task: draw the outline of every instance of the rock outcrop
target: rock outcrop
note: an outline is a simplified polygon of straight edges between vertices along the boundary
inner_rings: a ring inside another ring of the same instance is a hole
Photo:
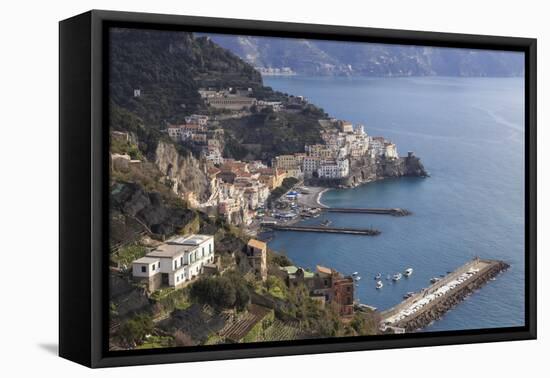
[[[159,141],[155,154],[155,164],[160,171],[164,175],[173,182],[173,191],[178,194],[183,194],[192,192],[197,199],[204,200],[208,198],[209,194],[209,182],[202,163],[192,155],[184,156],[180,155],[174,145],[163,141]]]
[[[427,177],[428,174],[419,158],[410,152],[406,157],[400,157],[396,159],[387,159],[383,157],[374,158],[366,157],[352,161],[349,177],[341,179],[327,179],[311,178],[306,180],[309,185],[329,187],[352,187],[386,178],[409,176],[410,177]]]
[[[131,183],[116,183],[111,189],[111,201],[110,205],[111,217],[111,243],[127,243],[132,240],[123,240],[139,234],[136,232],[129,233],[129,223],[133,224],[137,227],[141,227],[148,233],[163,235],[170,235],[176,232],[190,222],[195,216],[193,211],[180,207],[173,206],[166,204],[160,193],[150,192],[146,192],[139,184]],[[122,240],[114,240],[118,238]]]

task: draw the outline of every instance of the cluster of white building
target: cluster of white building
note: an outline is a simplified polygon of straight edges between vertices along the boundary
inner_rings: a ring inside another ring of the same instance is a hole
[[[279,68],[275,67],[255,67],[255,68],[261,75],[266,76],[292,76],[297,74],[293,71],[292,68],[288,67],[283,67]]]
[[[221,151],[220,134],[223,134],[223,129],[217,129],[209,130],[209,116],[197,114],[193,114],[185,118],[185,123],[177,125],[168,125],[167,132],[170,138],[177,142],[183,142],[190,143],[202,147],[201,155],[206,161],[215,165],[223,164],[224,159]]]
[[[132,274],[135,279],[145,283],[149,291],[154,291],[163,286],[175,287],[177,288],[200,275],[208,265],[213,267],[215,253],[214,248],[214,239],[213,235],[203,235],[194,234],[185,236],[177,236],[167,241],[132,263]]]
[[[176,125],[169,125],[167,128],[167,132],[170,138],[175,141],[194,141],[199,142],[207,140],[207,130],[209,117],[205,115],[194,114],[185,118],[185,123]]]
[[[327,121],[328,125],[336,127],[327,127],[322,133],[323,144],[305,145],[305,153],[277,156],[272,163],[274,167],[286,170],[288,176],[299,178],[309,178],[314,177],[330,179],[338,179],[347,177],[350,173],[351,162],[355,159],[359,159],[368,156],[372,158],[383,157],[387,159],[394,159],[398,158],[396,145],[382,137],[370,137],[365,131],[363,125],[354,126],[350,121],[333,120]]]

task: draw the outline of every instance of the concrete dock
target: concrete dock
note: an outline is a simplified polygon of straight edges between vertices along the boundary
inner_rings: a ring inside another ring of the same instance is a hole
[[[375,236],[380,234],[379,230],[367,228],[366,229],[352,228],[342,228],[319,226],[307,226],[285,225],[268,225],[264,227],[270,228],[274,230],[283,231],[312,232],[325,233],[348,234],[354,235],[358,235]]]
[[[326,212],[341,213],[348,213],[371,214],[388,215],[397,216],[406,216],[411,214],[411,212],[405,209],[399,208],[330,208],[326,207],[320,209]]]
[[[381,313],[380,331],[385,332],[412,332],[424,328],[433,321],[438,319],[463,300],[474,291],[478,289],[501,272],[509,268],[508,264],[502,261],[475,258],[453,272],[449,273],[437,282],[410,297],[394,307]]]

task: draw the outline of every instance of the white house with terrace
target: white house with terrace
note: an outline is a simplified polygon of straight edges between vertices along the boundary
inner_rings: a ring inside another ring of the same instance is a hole
[[[180,236],[174,237],[137,260],[133,261],[132,266],[132,274],[135,280],[145,282],[149,291],[154,291],[163,286],[176,287],[181,287],[185,283],[195,278],[201,274],[205,265],[214,263],[214,239],[213,235],[207,235],[191,234],[193,235]]]

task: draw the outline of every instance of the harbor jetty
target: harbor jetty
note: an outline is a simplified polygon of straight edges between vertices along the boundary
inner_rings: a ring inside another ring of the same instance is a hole
[[[428,287],[408,298],[396,306],[381,313],[380,331],[399,333],[420,330],[441,317],[449,310],[465,299],[466,297],[503,271],[509,268],[508,264],[502,261],[475,258],[453,272],[448,274]]]
[[[326,212],[339,213],[348,213],[371,214],[390,215],[395,216],[406,216],[411,214],[411,212],[405,209],[399,208],[334,208],[325,207],[319,209]]]
[[[288,225],[266,224],[265,227],[280,231],[314,232],[323,233],[343,234],[358,235],[375,236],[380,234],[379,230],[368,228],[341,228],[322,226],[306,226]]]

